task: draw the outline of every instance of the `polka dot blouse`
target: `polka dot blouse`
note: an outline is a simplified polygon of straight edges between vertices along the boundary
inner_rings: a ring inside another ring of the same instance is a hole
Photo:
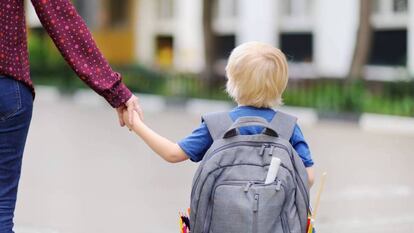
[[[67,62],[81,79],[89,86],[99,94],[103,96],[113,107],[118,107],[127,101],[132,94],[122,82],[120,74],[113,71],[97,47],[86,25],[69,0],[31,0],[33,5],[42,24]],[[24,83],[29,86],[34,94],[34,90],[32,82],[30,79],[25,18],[24,9],[24,0],[0,0],[0,74],[11,77]]]

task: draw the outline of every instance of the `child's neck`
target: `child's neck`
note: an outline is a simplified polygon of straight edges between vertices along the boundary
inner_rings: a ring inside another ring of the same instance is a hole
[[[259,107],[251,105],[239,104],[236,106],[241,107],[248,107],[260,109],[273,109],[270,107]]]

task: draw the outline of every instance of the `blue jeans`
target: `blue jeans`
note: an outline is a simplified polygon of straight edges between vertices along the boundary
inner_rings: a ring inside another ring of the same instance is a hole
[[[33,102],[32,95],[29,89],[22,83],[0,75],[0,233],[13,233],[13,220],[17,194],[18,187],[21,171],[23,153],[32,115],[32,110]]]

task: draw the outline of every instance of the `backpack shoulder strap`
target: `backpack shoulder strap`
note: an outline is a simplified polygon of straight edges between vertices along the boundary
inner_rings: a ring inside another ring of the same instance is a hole
[[[230,117],[228,112],[217,112],[213,113],[210,113],[202,116],[202,121],[206,124],[211,136],[213,140],[216,140],[222,137],[226,131],[226,130],[230,128],[233,123],[233,121]]]
[[[280,137],[285,139],[289,141],[294,131],[296,125],[297,119],[296,117],[280,111],[277,111],[274,117],[271,122],[271,124],[276,130]]]

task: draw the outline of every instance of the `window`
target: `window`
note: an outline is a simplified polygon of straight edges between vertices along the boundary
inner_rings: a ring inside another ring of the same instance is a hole
[[[288,60],[294,62],[307,62],[309,63],[313,61],[313,35],[310,33],[285,33],[281,35],[281,47],[282,51],[286,54]]]
[[[129,0],[109,0],[109,4],[107,9],[109,10],[109,22],[110,26],[115,27],[119,27],[126,26],[128,23],[129,9]]]
[[[374,28],[383,30],[388,29],[397,29],[406,28],[409,21],[408,14],[408,0],[375,0],[374,13],[371,18],[371,21]]]
[[[408,0],[393,0],[393,11],[397,13],[406,13],[408,10]]]
[[[373,44],[372,45],[370,57],[369,64],[374,65],[380,65],[405,66],[407,59],[407,30],[378,30],[374,32]]]
[[[224,77],[225,75],[225,66],[226,68],[228,58],[235,47],[236,45],[236,37],[233,33],[229,35],[216,35],[215,38],[216,45],[215,48],[215,61],[213,71],[217,78],[220,77]]]
[[[172,19],[174,16],[174,0],[157,0],[157,14],[159,19]]]
[[[236,39],[235,35],[218,35],[220,36],[216,36],[215,41],[216,39],[216,49],[215,53],[217,61],[222,59],[227,60],[227,59],[232,51],[235,47],[235,43]]]
[[[374,0],[373,3],[373,10],[375,14],[383,15],[390,14],[406,14],[408,11],[408,0]]]
[[[173,37],[171,36],[157,36],[156,41],[156,63],[162,68],[171,68],[173,64]]]

